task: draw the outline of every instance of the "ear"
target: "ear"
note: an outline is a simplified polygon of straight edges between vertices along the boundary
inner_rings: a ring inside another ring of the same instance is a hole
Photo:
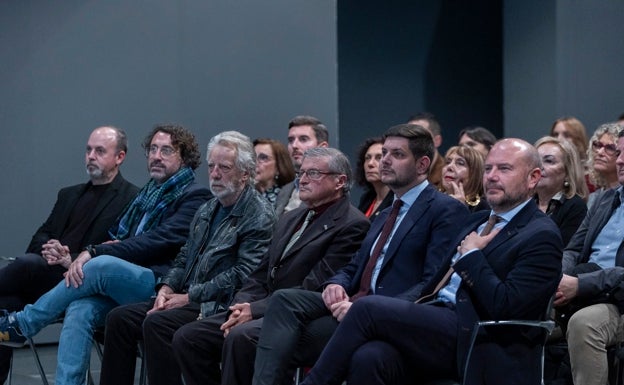
[[[430,171],[429,168],[431,164],[431,159],[427,156],[422,156],[416,160],[416,167],[419,175],[420,174],[426,174]]]
[[[125,151],[119,151],[116,155],[116,163],[118,166],[122,164],[125,159],[126,153]]]
[[[338,175],[335,189],[338,190],[342,190],[346,184],[346,175]]]
[[[322,141],[324,142],[319,143],[317,147],[329,147],[329,145],[327,141]]]
[[[541,177],[541,169],[539,168],[533,168],[529,173],[527,178],[528,186],[530,189],[534,189],[539,181]]]

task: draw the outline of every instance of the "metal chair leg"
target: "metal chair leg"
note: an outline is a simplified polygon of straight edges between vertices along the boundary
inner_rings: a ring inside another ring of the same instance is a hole
[[[41,362],[37,349],[34,342],[29,336],[27,339],[32,353],[36,363],[43,385],[49,385],[47,378],[42,365]]]

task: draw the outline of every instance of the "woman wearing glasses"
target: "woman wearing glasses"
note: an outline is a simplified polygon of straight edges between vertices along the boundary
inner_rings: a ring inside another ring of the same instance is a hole
[[[295,170],[286,148],[281,142],[270,139],[257,139],[253,142],[256,155],[256,175],[255,179],[256,185],[256,189],[262,194],[275,206],[276,199],[281,187],[295,179]]]
[[[588,165],[590,172],[590,178],[597,188],[595,192],[591,193],[588,200],[588,207],[591,207],[592,204],[601,194],[610,189],[619,186],[616,165],[616,161],[618,154],[616,143],[619,132],[621,128],[617,123],[607,123],[598,127],[590,140],[590,148],[588,151]]]

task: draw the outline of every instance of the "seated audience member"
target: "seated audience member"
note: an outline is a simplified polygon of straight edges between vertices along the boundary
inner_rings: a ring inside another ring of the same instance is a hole
[[[109,237],[107,232],[123,209],[136,195],[138,188],[123,178],[119,169],[125,158],[127,151],[127,139],[124,131],[114,127],[99,127],[94,130],[89,137],[86,145],[85,166],[89,181],[85,183],[63,188],[58,193],[57,200],[48,218],[35,233],[24,255],[18,257],[8,265],[0,269],[0,309],[11,311],[21,310],[26,304],[33,302],[63,279],[63,275],[68,269],[58,262],[64,259],[71,262],[87,245],[106,241]],[[0,346],[0,384],[8,377],[13,348]]]
[[[461,130],[459,134],[458,144],[471,147],[483,154],[484,160],[493,145],[495,144],[496,138],[490,131],[483,127],[477,126],[470,126]]]
[[[622,114],[618,117],[617,123],[624,129],[624,113]]]
[[[624,225],[624,133],[620,131],[615,152],[618,179],[620,186],[616,189],[611,189],[602,194],[590,208],[585,218],[563,253],[563,275],[557,293],[555,305],[560,306],[568,304],[568,313],[578,309],[569,319],[566,333],[574,383],[586,385],[603,385],[607,383],[608,371],[606,347],[623,341],[624,327],[622,320],[622,290],[624,286],[624,245],[622,233]]]
[[[256,155],[256,167],[255,186],[257,190],[271,202],[275,208],[277,196],[283,186],[293,181],[295,177],[295,171],[287,150],[283,144],[278,141],[271,139],[256,139],[253,143]]]
[[[360,199],[358,207],[372,222],[379,214],[383,210],[391,205],[393,200],[393,195],[388,186],[381,182],[380,171],[380,163],[382,155],[382,146],[383,142],[381,138],[368,138],[359,149],[356,167],[355,178],[357,183],[363,187],[364,191]]]
[[[200,207],[191,224],[191,234],[175,260],[173,266],[156,286],[157,296],[151,301],[121,306],[112,310],[107,317],[104,352],[100,384],[120,385],[125,384],[132,385],[134,381],[136,348],[139,340],[146,336],[144,343],[145,349],[143,359],[147,362],[149,384],[180,384],[180,370],[172,370],[171,365],[176,366],[169,342],[163,345],[162,341],[170,341],[174,331],[181,326],[202,317],[207,317],[224,310],[235,290],[239,289],[251,271],[256,268],[271,241],[275,219],[274,208],[253,187],[255,170],[254,151],[250,139],[234,130],[218,134],[212,138],[207,149],[207,157],[210,189],[215,197]]]
[[[220,384],[223,370],[223,383],[232,384],[250,382],[255,343],[260,329],[269,299],[274,291],[281,288],[298,287],[307,290],[319,290],[322,283],[348,262],[353,253],[359,246],[370,224],[366,218],[349,203],[348,193],[352,177],[348,159],[338,150],[330,148],[313,148],[306,151],[300,169],[300,196],[305,205],[284,214],[279,220],[271,243],[260,264],[235,296],[228,310],[182,325],[158,322],[150,315],[144,323],[142,336],[140,320],[132,327],[126,327],[123,316],[115,311],[110,315],[108,325],[122,328],[115,335],[117,344],[124,347],[123,357],[112,352],[113,361],[105,361],[104,368],[116,374],[121,364],[125,371],[128,365],[120,363],[125,359],[132,360],[137,339],[144,338],[147,351],[146,359],[150,384],[181,384],[180,368],[184,371],[185,384]],[[133,370],[127,372],[127,383],[131,383]],[[125,333],[126,328],[133,332]]]
[[[484,156],[474,148],[462,145],[451,147],[447,152],[445,156],[445,165],[442,171],[442,186],[440,190],[445,193],[465,204],[471,212],[487,209],[490,208],[483,196],[483,185],[482,181],[484,162]]]
[[[294,167],[295,171],[298,172],[302,161],[304,152],[308,149],[316,147],[327,147],[329,139],[328,134],[328,130],[322,122],[316,118],[311,116],[296,116],[288,123],[288,151]],[[296,180],[283,186],[276,199],[276,213],[279,217],[284,213],[300,206],[299,192]]]
[[[568,142],[547,136],[538,140],[534,145],[539,153],[542,163],[542,174],[536,188],[536,199],[539,209],[551,217],[560,229],[564,246],[566,245],[581,223],[587,211],[587,206],[584,199],[587,195],[587,191],[576,149]]]
[[[90,245],[69,264],[65,278],[32,305],[28,305],[21,311],[0,317],[0,333],[15,344],[23,344],[26,337],[32,337],[45,326],[55,321],[64,314],[64,319],[58,350],[56,377],[55,382],[59,384],[82,384],[89,364],[92,341],[92,330],[104,324],[106,314],[117,305],[147,300],[153,294],[156,281],[168,268],[189,234],[189,225],[197,208],[211,196],[209,190],[196,184],[194,171],[200,163],[200,153],[193,134],[181,126],[169,125],[159,125],[154,128],[143,143],[148,162],[148,168],[151,178],[125,210],[114,227],[110,231],[110,241],[95,245]]]
[[[429,131],[433,138],[434,148],[434,153],[429,170],[428,181],[433,184],[436,188],[440,188],[441,181],[442,169],[444,165],[444,160],[439,153],[437,149],[441,146],[443,139],[441,133],[441,128],[439,122],[433,114],[428,112],[421,112],[410,117],[408,124],[413,124],[422,126],[428,131]]]
[[[478,320],[540,319],[557,285],[561,272],[562,245],[558,228],[537,207],[531,196],[540,176],[540,163],[538,154],[530,144],[518,139],[503,139],[493,146],[487,157],[483,179],[487,200],[493,210],[474,213],[452,243],[456,248],[447,255],[443,268],[425,288],[420,303],[381,296],[369,296],[355,302],[340,324],[303,384],[340,384],[345,378],[349,384],[407,384],[417,380],[463,374],[473,327]],[[491,328],[481,333],[471,356],[471,368],[463,384],[514,385],[540,383],[541,371],[530,369],[541,367],[541,357],[530,353],[540,336],[513,328],[501,333]]]
[[[591,208],[593,202],[598,200],[599,197],[607,191],[619,186],[616,165],[617,151],[616,146],[616,142],[618,135],[621,130],[620,126],[614,123],[607,123],[598,127],[592,136],[590,143],[591,147],[588,151],[588,165],[590,172],[590,178],[592,182],[596,187],[596,191],[590,194],[587,202],[588,208]]]
[[[588,141],[585,127],[581,121],[574,117],[570,116],[559,118],[552,124],[549,135],[563,141],[564,140],[570,142],[576,149],[578,154],[586,184],[589,192],[595,191],[596,187],[591,181],[588,164]]]
[[[323,293],[292,289],[279,290],[273,296],[267,309],[257,345],[253,379],[253,384],[281,384],[288,376],[289,369],[298,365],[312,365],[338,325],[349,312],[350,307],[367,296],[388,296],[414,302],[420,296],[423,288],[438,271],[445,256],[450,250],[452,241],[469,214],[464,204],[440,192],[427,181],[428,171],[434,152],[432,136],[426,129],[417,125],[403,124],[388,129],[384,135],[381,165],[381,180],[391,188],[396,197],[391,208],[385,209],[373,223],[362,245],[348,265],[324,283]]]

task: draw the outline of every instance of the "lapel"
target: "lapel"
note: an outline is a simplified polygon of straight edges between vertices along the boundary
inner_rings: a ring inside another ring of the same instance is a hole
[[[339,199],[336,203],[326,209],[319,217],[314,219],[307,229],[303,233],[302,235],[286,254],[282,260],[285,260],[300,251],[305,246],[322,235],[322,234],[331,229],[335,226],[335,221],[339,218],[344,215],[344,208],[346,204],[348,208],[349,203],[344,197]],[[278,250],[280,250],[280,256],[286,245],[290,239],[294,232],[294,227],[299,222],[295,221],[289,227],[289,232],[288,236],[281,239]],[[307,214],[308,208],[300,210],[303,211],[296,216],[300,222],[302,221],[304,216]]]
[[[535,202],[532,198],[512,219],[492,240],[483,250],[483,254],[487,256],[492,253],[495,249],[509,240],[517,234],[520,229],[527,225],[538,209]]]
[[[604,193],[600,200],[596,203],[598,206],[595,212],[595,218],[591,221],[596,225],[589,227],[586,238],[585,245],[591,246],[602,229],[611,217],[613,210],[613,203],[616,192],[614,188]],[[588,250],[587,256],[592,252]]]
[[[383,269],[386,265],[394,256],[397,252],[402,242],[405,237],[417,223],[422,216],[427,212],[431,205],[431,202],[434,198],[435,190],[430,183],[424,190],[423,190],[404,217],[391,239],[384,257],[381,268]],[[383,223],[385,220],[389,214],[389,211],[386,212]]]

